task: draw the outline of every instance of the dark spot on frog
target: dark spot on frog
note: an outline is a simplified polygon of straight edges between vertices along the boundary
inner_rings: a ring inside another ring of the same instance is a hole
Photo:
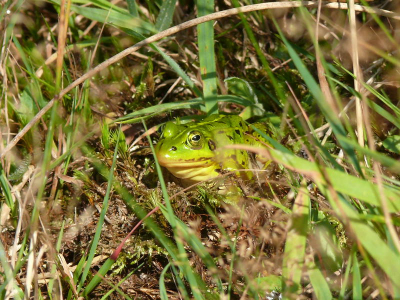
[[[218,173],[221,173],[223,171],[220,169],[216,169],[214,170]]]
[[[216,133],[219,134],[224,134],[226,132],[224,130],[220,130]]]
[[[176,151],[178,149],[174,146],[173,145],[170,149],[170,151]]]
[[[237,157],[234,153],[232,156],[231,154],[231,158],[236,161],[237,161]]]
[[[240,137],[241,133],[240,130],[235,130],[235,131]]]
[[[233,137],[229,135],[226,136],[232,141],[233,139]]]
[[[215,142],[214,141],[210,139],[208,142],[209,149],[212,151],[214,151],[216,147]]]
[[[242,161],[241,164],[243,166],[245,166],[245,161]]]
[[[204,161],[210,159],[206,157],[199,157],[201,158],[186,159],[181,159],[177,161],[181,161],[188,162],[199,161]]]
[[[162,135],[165,127],[165,123],[164,125],[161,125],[157,130],[157,132],[161,135]]]

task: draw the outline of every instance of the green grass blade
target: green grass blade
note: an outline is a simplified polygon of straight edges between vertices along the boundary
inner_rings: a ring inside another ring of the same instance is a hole
[[[316,299],[321,300],[328,300],[333,299],[329,286],[322,273],[320,269],[319,269],[314,266],[315,267],[310,267],[308,270],[308,274],[316,296]]]
[[[182,280],[181,277],[181,273],[180,275],[177,269],[174,265],[171,265],[171,268],[175,276],[175,279],[177,283],[177,285],[181,294],[183,300],[184,299],[188,299],[190,298],[187,292],[185,284]]]
[[[51,300],[52,298],[51,294],[52,292],[55,279],[55,275],[57,268],[57,267],[54,263],[51,268],[51,278],[48,284],[48,289]],[[61,226],[56,245],[56,251],[59,252],[61,247],[62,240],[64,233],[64,231],[65,221],[63,221]]]
[[[317,102],[319,107],[329,122],[336,136],[340,137],[343,136],[343,137],[347,136],[347,133],[340,122],[338,118],[333,112],[327,103],[319,85],[318,84],[304,64],[294,49],[285,37],[279,27],[278,23],[273,19],[275,25],[280,35],[282,40],[287,48],[288,52],[294,63],[297,69],[302,76],[304,81],[305,82],[314,98]],[[353,165],[354,165],[357,171],[362,174],[361,168],[358,160],[353,148],[346,143],[342,143],[342,147],[349,156]]]
[[[392,102],[387,96],[379,92],[369,85],[364,83],[363,86],[375,96],[391,109],[397,115],[395,116],[400,116],[400,109],[394,104]]]
[[[391,114],[390,111],[387,110],[382,107],[378,104],[374,102],[370,101],[367,101],[368,106],[376,112],[387,120],[389,121],[398,128],[400,129],[400,122],[398,116],[396,117]]]
[[[379,207],[381,204],[380,193],[377,186],[373,183],[368,181],[331,168],[325,167],[324,170],[325,174],[328,175],[329,182],[333,187],[337,191],[359,199],[368,203]],[[322,176],[320,166],[317,164],[306,160],[295,155],[286,148],[272,139],[264,133],[256,128],[254,129],[269,142],[275,149],[269,149],[264,155],[272,157],[277,162],[282,164],[291,169],[304,174],[314,174],[314,180],[318,183],[326,184],[326,179]],[[396,212],[400,211],[400,204],[398,200],[400,196],[400,191],[394,191],[385,186],[384,187],[384,191],[388,201],[388,207],[391,212]],[[259,149],[248,147],[250,149],[254,149],[252,150],[258,153]]]
[[[165,275],[170,266],[170,263],[168,263],[164,268],[162,272],[161,273],[159,280],[160,298],[163,300],[168,300],[168,296],[165,285]]]
[[[390,41],[390,42],[398,48],[399,46],[398,42],[395,40],[390,32],[390,31],[384,24],[380,18],[374,13],[370,12],[369,14],[379,26],[386,36]],[[365,0],[361,0],[362,5],[366,7],[370,7],[370,5]]]
[[[100,299],[103,300],[109,299],[109,297],[115,290],[119,288],[119,286],[123,283],[128,279],[144,265],[144,263],[143,263],[126,275],[121,281],[119,281],[117,285],[113,286],[113,288],[105,294],[104,293],[103,297]]]
[[[5,202],[10,209],[11,211],[12,216],[15,216],[16,210],[17,207],[15,206],[13,198],[7,180],[6,175],[2,166],[2,164],[0,164],[0,184],[1,190],[4,196]]]
[[[237,244],[239,236],[241,225],[242,227],[243,215],[243,209],[245,208],[242,208],[238,224],[238,228],[237,228],[233,243],[231,247],[231,250],[232,256],[229,268],[228,275],[228,292],[227,290],[228,295],[231,295],[233,282],[232,281],[233,274],[234,270],[234,266],[237,254],[236,255],[237,248]]]
[[[113,259],[109,258],[104,263],[99,270],[94,276],[89,283],[85,288],[83,293],[84,297],[87,297],[93,290],[102,280],[115,262]],[[86,264],[89,265],[90,267],[90,264]]]
[[[282,204],[280,203],[275,202],[271,200],[265,198],[261,198],[257,197],[249,196],[249,198],[252,198],[256,200],[261,200],[266,202],[273,206],[274,206],[281,210],[286,214],[290,214],[289,215],[293,212],[291,210]]]
[[[350,255],[347,262],[346,269],[344,276],[344,279],[342,283],[341,290],[340,288],[339,300],[343,300],[345,296],[345,294],[349,279],[350,275],[350,271],[352,266],[352,255]]]
[[[133,112],[114,121],[115,122],[124,124],[137,123],[143,120],[156,116],[163,112],[172,111],[178,109],[184,109],[189,108],[196,109],[200,109],[204,107],[204,101],[201,97],[187,101],[183,102],[164,103],[144,108]],[[218,95],[217,98],[218,102],[234,103],[245,106],[249,108],[257,109],[257,105],[250,101],[236,96],[228,95]]]
[[[2,268],[2,273],[3,281],[0,287],[0,296],[2,296],[4,292],[6,287],[8,284],[12,284],[14,289],[18,290],[20,292],[15,294],[15,299],[24,299],[24,294],[20,289],[18,286],[11,266],[7,260],[7,255],[4,248],[3,244],[0,240],[0,264]]]
[[[139,17],[139,15],[136,2],[134,1],[136,0],[127,0],[127,4],[129,13],[134,17]]]
[[[394,285],[400,285],[400,267],[400,254],[396,251],[392,249],[382,240],[377,231],[372,228],[368,223],[362,221],[358,214],[355,210],[343,196],[339,194],[338,195],[339,202],[334,201],[329,192],[325,191],[329,199],[332,206],[339,215],[345,214],[349,221],[350,226],[354,232],[357,238],[362,245],[374,259],[392,281]],[[320,187],[323,192],[325,188]]]
[[[189,280],[187,275],[191,273],[191,278],[193,285],[191,284],[191,288],[195,288],[203,294],[207,294],[210,299],[217,299],[215,294],[212,292],[207,292],[207,286],[197,274],[195,274],[193,270],[187,268],[189,262],[181,259],[186,257],[186,253],[182,256],[179,251],[183,250],[178,248],[169,238],[167,238],[163,232],[151,218],[148,218],[144,220],[145,225],[152,231],[155,236],[166,249],[171,256],[172,261],[177,263],[177,265],[180,269],[182,275],[183,273],[189,282]],[[216,269],[215,263],[205,247],[202,245],[201,241],[197,239],[182,221],[175,216],[175,219],[177,230],[180,234],[178,239],[174,240],[178,243],[182,239],[188,242],[191,247],[195,250],[210,269]],[[127,204],[135,213],[142,220],[147,214],[139,204],[137,204],[131,195],[120,187],[117,190]],[[160,209],[164,214],[168,213],[166,208],[162,205],[160,205]],[[220,289],[222,292],[222,286],[217,280]]]
[[[11,4],[11,2],[9,1],[5,1],[0,11],[0,21],[3,21],[4,17],[7,13],[7,11],[8,11]]]
[[[134,300],[130,297],[119,288],[119,285],[122,283],[120,282],[116,285],[111,282],[108,282],[108,283],[112,288],[111,290],[106,293],[106,295],[109,294],[110,294],[114,291],[116,291],[119,295],[120,297],[117,299],[121,299],[121,297],[127,300]],[[102,298],[103,299],[109,299],[109,297],[105,297],[105,294]]]
[[[100,238],[101,232],[105,218],[105,215],[107,211],[112,186],[113,186],[114,175],[114,171],[116,164],[118,153],[118,147],[119,143],[116,143],[114,153],[112,164],[108,175],[107,190],[104,198],[102,210],[101,210],[98,223],[96,230],[85,266],[82,275],[78,289],[78,293],[81,288],[82,288],[90,269],[92,261],[95,255],[97,246]],[[121,130],[118,130],[118,134],[117,141],[120,138]]]
[[[109,9],[126,14],[129,14],[129,11],[126,9],[122,7],[114,5],[112,2],[105,0],[90,0],[90,4],[91,4],[99,8],[101,8],[108,11]],[[73,0],[72,3],[77,4],[88,4],[88,0]],[[50,1],[59,5],[60,4],[60,0],[52,0]]]
[[[214,298],[214,294],[207,291],[207,286],[199,276],[191,269],[185,249],[182,242],[184,240],[191,245],[196,252],[201,256],[206,263],[212,267],[217,268],[208,252],[202,244],[201,241],[188,230],[187,225],[177,218],[172,209],[165,182],[163,178],[161,168],[154,153],[154,147],[149,139],[149,142],[154,158],[165,202],[166,202],[166,209],[163,205],[159,205],[161,211],[174,229],[175,241],[176,241],[178,253],[173,258],[180,268],[182,273],[185,275],[193,294],[196,299],[202,299],[202,294],[208,294],[209,297]],[[147,130],[145,123],[143,122],[144,127]]]
[[[137,17],[134,17],[128,13],[124,13],[113,10],[106,10],[98,8],[78,6],[72,4],[71,10],[77,13],[82,15],[88,19],[98,21],[98,22],[111,24],[118,27],[128,29],[145,35],[158,32],[153,25]]]
[[[336,191],[348,195],[375,206],[380,207],[381,205],[380,193],[377,186],[373,183],[368,181],[331,168],[324,168],[325,173],[328,177],[329,182]],[[326,184],[326,180],[320,173],[320,168],[317,164],[306,160],[295,155],[281,145],[277,143],[267,136],[264,136],[274,147],[282,149],[283,151],[269,149],[268,152],[275,161],[291,169],[301,173],[314,175],[313,178],[316,183]],[[400,196],[400,194],[384,186],[385,195],[388,200],[388,207],[391,212],[396,212],[400,211],[400,204],[398,200]]]
[[[183,102],[164,103],[149,107],[139,110],[133,112],[115,120],[114,122],[119,123],[136,123],[158,115],[163,112],[171,111],[179,109],[202,109],[204,106],[204,100],[201,98],[196,98],[191,100]],[[257,104],[253,104],[253,102],[242,98],[237,96],[229,95],[218,95],[217,98],[218,102],[235,103],[250,108],[257,109]]]
[[[397,116],[393,116],[387,109],[385,109],[377,103],[372,101],[366,101],[366,104],[372,109],[380,115],[389,121],[394,125],[399,128],[400,128],[400,122],[398,118],[400,114],[400,110],[386,97],[374,89],[370,86],[366,84],[363,84],[364,87],[385,104],[390,107],[396,115]],[[353,89],[347,86],[338,80],[334,78],[330,78],[332,81],[341,86],[356,96],[359,96],[357,92]]]
[[[294,204],[291,216],[291,225],[287,235],[284,253],[282,270],[283,282],[283,296],[289,298],[298,293],[301,287],[301,278],[305,255],[305,250],[309,226],[310,199],[306,188],[301,188],[298,194]]]
[[[85,265],[86,260],[87,256],[85,255],[83,255],[79,261],[74,272],[73,273],[73,278],[75,286],[77,284],[82,273],[83,268]],[[71,288],[68,294],[67,299],[67,300],[71,300],[74,296],[72,291]]]
[[[173,230],[174,230],[175,240],[177,244],[178,256],[176,261],[179,265],[180,269],[187,279],[195,299],[202,299],[201,290],[203,289],[198,285],[206,286],[204,282],[199,278],[197,278],[189,263],[185,249],[183,243],[180,231],[177,227],[177,219],[172,208],[165,182],[162,175],[162,171],[157,159],[155,152],[154,147],[151,140],[149,136],[147,136],[153,155],[155,162],[157,172],[160,182],[165,203],[166,203],[166,210],[160,204],[160,209],[170,224]],[[143,121],[143,125],[146,131],[147,131],[146,125]]]
[[[399,173],[400,171],[400,162],[388,156],[383,154],[376,151],[373,151],[367,148],[363,147],[362,147],[355,141],[345,137],[340,136],[338,139],[343,142],[348,144],[349,145],[353,146],[354,149],[367,156],[375,160],[380,162],[381,164],[389,169],[394,172]]]
[[[155,27],[158,31],[162,31],[168,28],[172,23],[173,15],[174,13],[177,0],[164,0],[162,6],[161,6],[159,14],[156,21]]]
[[[190,78],[182,69],[176,61],[174,60],[168,55],[159,47],[156,44],[152,43],[153,44],[149,44],[149,46],[161,55],[170,66],[186,83],[193,91],[194,93],[197,97],[203,97],[203,93],[199,90],[195,84]],[[127,32],[137,38],[141,39],[145,39],[146,38],[142,35],[138,33],[134,32]]]
[[[171,257],[174,261],[178,261],[178,251],[175,244],[168,238],[154,221],[150,218],[145,218],[144,223],[152,232],[157,239],[164,247],[168,252]],[[120,187],[118,187],[117,190],[124,200],[124,201],[128,206],[140,219],[144,219],[148,212],[143,209],[128,192],[124,190]]]
[[[285,93],[286,87],[283,83],[278,81],[276,77],[272,71],[267,60],[264,55],[254,34],[246,18],[243,13],[239,13],[239,17],[240,17],[245,29],[248,36],[263,66],[264,70],[265,70],[278,97],[280,102],[278,104],[282,106],[286,102],[286,98]],[[232,2],[236,8],[241,6],[238,0],[233,0]]]
[[[193,91],[196,96],[198,97],[202,97],[203,95],[202,93],[195,84],[190,78],[182,69],[179,65],[179,64],[163,51],[158,46],[154,44],[150,44],[151,47],[159,53],[172,68],[185,82]]]
[[[354,261],[352,270],[353,276],[353,295],[352,299],[357,300],[361,300],[363,299],[362,294],[362,287],[360,270],[359,266],[356,252],[353,252],[353,259]]]
[[[400,115],[400,109],[394,104],[391,101],[388,97],[383,94],[379,92],[371,86],[370,85],[363,82],[363,87],[367,89],[369,92],[380,100],[391,109],[392,109],[394,113],[398,116]],[[335,78],[331,77],[328,78],[333,81],[351,93],[352,95],[360,97],[359,93],[358,93],[351,87],[343,83],[339,80]],[[354,78],[355,78],[354,74],[349,71],[343,67],[342,67],[346,72],[347,73]],[[372,108],[374,103],[369,103],[370,101],[366,103]]]
[[[214,44],[214,34],[213,21],[208,21],[197,26],[199,53],[200,68],[203,84],[203,91],[205,103],[205,106],[207,114],[214,114],[218,112],[217,91],[217,78],[215,57]],[[198,17],[210,14],[214,12],[214,0],[196,0],[196,4],[198,12]]]

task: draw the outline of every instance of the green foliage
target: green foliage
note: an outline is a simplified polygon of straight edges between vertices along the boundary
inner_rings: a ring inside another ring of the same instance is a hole
[[[391,136],[386,138],[383,142],[383,146],[388,150],[395,153],[400,154],[400,136],[398,135],[394,135],[396,136]]]
[[[313,245],[313,249],[315,252],[315,257],[316,263],[320,269],[323,269],[333,273],[340,269],[343,264],[343,254],[340,247],[346,244],[340,245],[338,240],[337,233],[334,227],[329,221],[329,219],[324,216],[322,212],[318,211],[318,215],[323,215],[316,220],[313,220],[315,223],[312,236],[315,238],[315,242]]]
[[[126,246],[130,248],[129,251],[125,251],[119,256],[117,262],[116,260],[111,269],[114,274],[118,274],[126,271],[126,269],[137,264],[145,257],[150,262],[152,260],[154,255],[159,255],[168,256],[168,252],[164,248],[157,245],[154,240],[144,241],[135,241]]]
[[[75,0],[63,8],[61,1],[53,0],[46,4],[5,1],[0,10],[0,95],[0,141],[1,273],[0,298],[77,298],[138,297],[145,283],[162,298],[203,299],[263,298],[281,294],[287,299],[302,298],[331,299],[400,298],[400,265],[399,218],[400,176],[400,112],[397,87],[399,60],[396,52],[400,43],[395,23],[378,9],[358,15],[357,35],[363,78],[356,78],[352,67],[355,48],[349,47],[351,38],[345,12],[323,9],[317,38],[315,32],[318,9],[298,9],[254,11],[197,25],[197,37],[193,28],[157,41],[101,71],[53,103],[53,108],[38,119],[37,113],[66,87],[93,67],[140,41],[197,15],[202,16],[229,8],[229,1],[179,1],[173,0],[112,2],[104,0]],[[188,190],[158,165],[147,126],[158,140],[154,129],[169,120],[179,117],[182,123],[214,113],[240,114],[271,146],[264,150],[250,149],[272,161],[258,171],[253,182],[233,178],[244,196],[238,201],[230,201],[209,182]],[[6,153],[1,152],[31,120],[36,124]],[[61,38],[61,10],[67,13],[66,45]],[[122,241],[140,220],[144,220],[123,247]],[[113,253],[118,248],[119,256],[97,261],[100,255]],[[139,272],[147,277],[147,282],[135,281]],[[257,122],[266,123],[267,132],[260,132]],[[382,47],[369,36],[378,36],[386,47]],[[362,114],[356,114],[356,101],[361,102]],[[57,49],[65,51],[57,65]],[[361,80],[358,89],[354,84],[355,79]],[[233,8],[243,4],[233,0]]]
[[[301,278],[305,255],[306,242],[308,233],[309,215],[310,207],[309,209],[310,201],[309,196],[305,193],[305,189],[301,189],[293,206],[291,223],[290,228],[287,234],[287,239],[284,252],[282,276],[283,284],[283,293],[284,297],[293,297],[293,294],[297,294],[300,289]]]
[[[254,116],[265,116],[265,111],[262,105],[259,103],[258,98],[254,91],[253,87],[245,80],[240,78],[234,77],[229,78],[225,79],[229,92],[241,98],[253,103],[252,105],[246,105],[246,107],[241,114],[241,115],[245,120],[250,118]]]

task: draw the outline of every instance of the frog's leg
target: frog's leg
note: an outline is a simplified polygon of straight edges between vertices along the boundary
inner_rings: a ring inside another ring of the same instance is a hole
[[[223,184],[221,184],[218,188],[218,193],[219,195],[223,195],[224,200],[223,201],[228,204],[234,204],[238,203],[240,199],[244,194],[241,188],[238,186],[237,181],[241,179],[230,177],[224,179]]]

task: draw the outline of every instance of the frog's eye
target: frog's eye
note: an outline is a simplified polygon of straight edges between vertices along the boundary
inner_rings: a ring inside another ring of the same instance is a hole
[[[191,146],[195,147],[201,145],[202,143],[202,134],[198,131],[193,131],[189,133],[188,138],[188,142]]]

